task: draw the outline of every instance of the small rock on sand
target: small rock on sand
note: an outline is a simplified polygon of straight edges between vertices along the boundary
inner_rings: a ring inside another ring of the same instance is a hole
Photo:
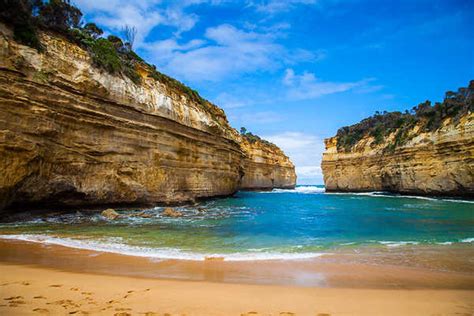
[[[162,214],[163,216],[172,217],[181,217],[184,215],[180,212],[175,210],[175,209],[168,207],[167,207],[163,210]]]
[[[101,215],[105,217],[110,220],[114,220],[120,217],[120,215],[113,209],[107,209],[103,211],[102,211]]]
[[[217,257],[210,256],[206,256],[205,259],[205,261],[224,261],[224,257],[220,257],[216,256]]]

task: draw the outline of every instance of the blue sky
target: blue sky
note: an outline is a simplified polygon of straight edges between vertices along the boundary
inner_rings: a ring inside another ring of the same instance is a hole
[[[322,184],[320,162],[324,148],[323,139],[334,135],[339,127],[355,123],[379,110],[405,110],[427,99],[436,101],[441,100],[445,91],[464,86],[474,77],[474,0],[413,0],[385,1],[373,0],[273,0],[263,1],[241,0],[185,0],[181,1],[139,0],[75,0],[85,15],[85,22],[93,21],[110,33],[118,34],[125,23],[139,29],[134,49],[148,61],[155,64],[159,70],[180,80],[199,91],[201,95],[225,109],[230,123],[237,128],[243,127],[281,146],[296,164],[299,184]]]

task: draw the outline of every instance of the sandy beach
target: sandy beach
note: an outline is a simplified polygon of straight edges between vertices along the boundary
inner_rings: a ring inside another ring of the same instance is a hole
[[[52,314],[59,315],[73,314],[136,315],[316,315],[471,315],[474,310],[473,300],[474,292],[466,290],[409,290],[309,288],[282,286],[271,286],[161,280],[67,272],[27,266],[1,264],[0,291],[1,300],[0,313],[4,315]]]
[[[70,314],[137,315],[369,315],[471,315],[474,311],[474,276],[469,272],[438,272],[421,269],[398,268],[390,265],[370,267],[358,264],[336,264],[331,260],[302,261],[230,262],[217,261],[201,262],[166,261],[156,262],[143,258],[91,252],[63,247],[8,241],[0,242],[0,315],[33,315],[37,314],[66,315]],[[319,286],[312,283],[315,275],[321,276]]]

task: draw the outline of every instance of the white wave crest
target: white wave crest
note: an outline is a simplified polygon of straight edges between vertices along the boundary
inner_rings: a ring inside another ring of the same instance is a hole
[[[474,200],[451,199],[431,197],[424,196],[408,195],[401,195],[391,194],[387,192],[381,191],[373,191],[369,192],[328,192],[325,194],[338,195],[347,195],[366,196],[371,197],[394,198],[399,198],[414,199],[443,202],[466,203],[474,204]]]
[[[465,243],[472,243],[474,242],[474,238],[464,238],[466,239],[461,239],[460,242]]]
[[[264,192],[267,193],[289,193],[308,194],[322,193],[326,192],[324,187],[310,186],[299,186],[294,189],[275,189],[269,192]]]
[[[396,247],[408,245],[415,245],[419,244],[419,242],[413,241],[379,241],[378,243],[382,244],[388,247]]]
[[[127,245],[119,242],[121,238],[110,238],[105,241],[101,241],[67,238],[36,234],[23,234],[21,235],[0,235],[0,239],[16,240],[37,243],[61,246],[71,248],[93,251],[111,253],[130,256],[142,257],[165,260],[170,259],[180,260],[203,261],[214,258],[221,258],[226,261],[250,261],[273,260],[298,260],[316,258],[328,253],[294,253],[272,252],[253,252],[225,254],[213,253],[199,253],[184,251],[172,248],[151,248]]]

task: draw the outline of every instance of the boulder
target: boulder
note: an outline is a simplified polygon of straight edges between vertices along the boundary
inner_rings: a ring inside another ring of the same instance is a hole
[[[168,207],[167,207],[163,210],[162,214],[163,216],[172,217],[181,217],[184,215],[180,212],[175,210],[175,209]]]
[[[135,217],[147,218],[151,218],[154,216],[150,214],[149,214],[144,211],[142,211],[138,213],[133,215]]]
[[[120,215],[113,209],[107,209],[103,211],[102,211],[101,215],[110,220],[114,220],[120,217]]]

